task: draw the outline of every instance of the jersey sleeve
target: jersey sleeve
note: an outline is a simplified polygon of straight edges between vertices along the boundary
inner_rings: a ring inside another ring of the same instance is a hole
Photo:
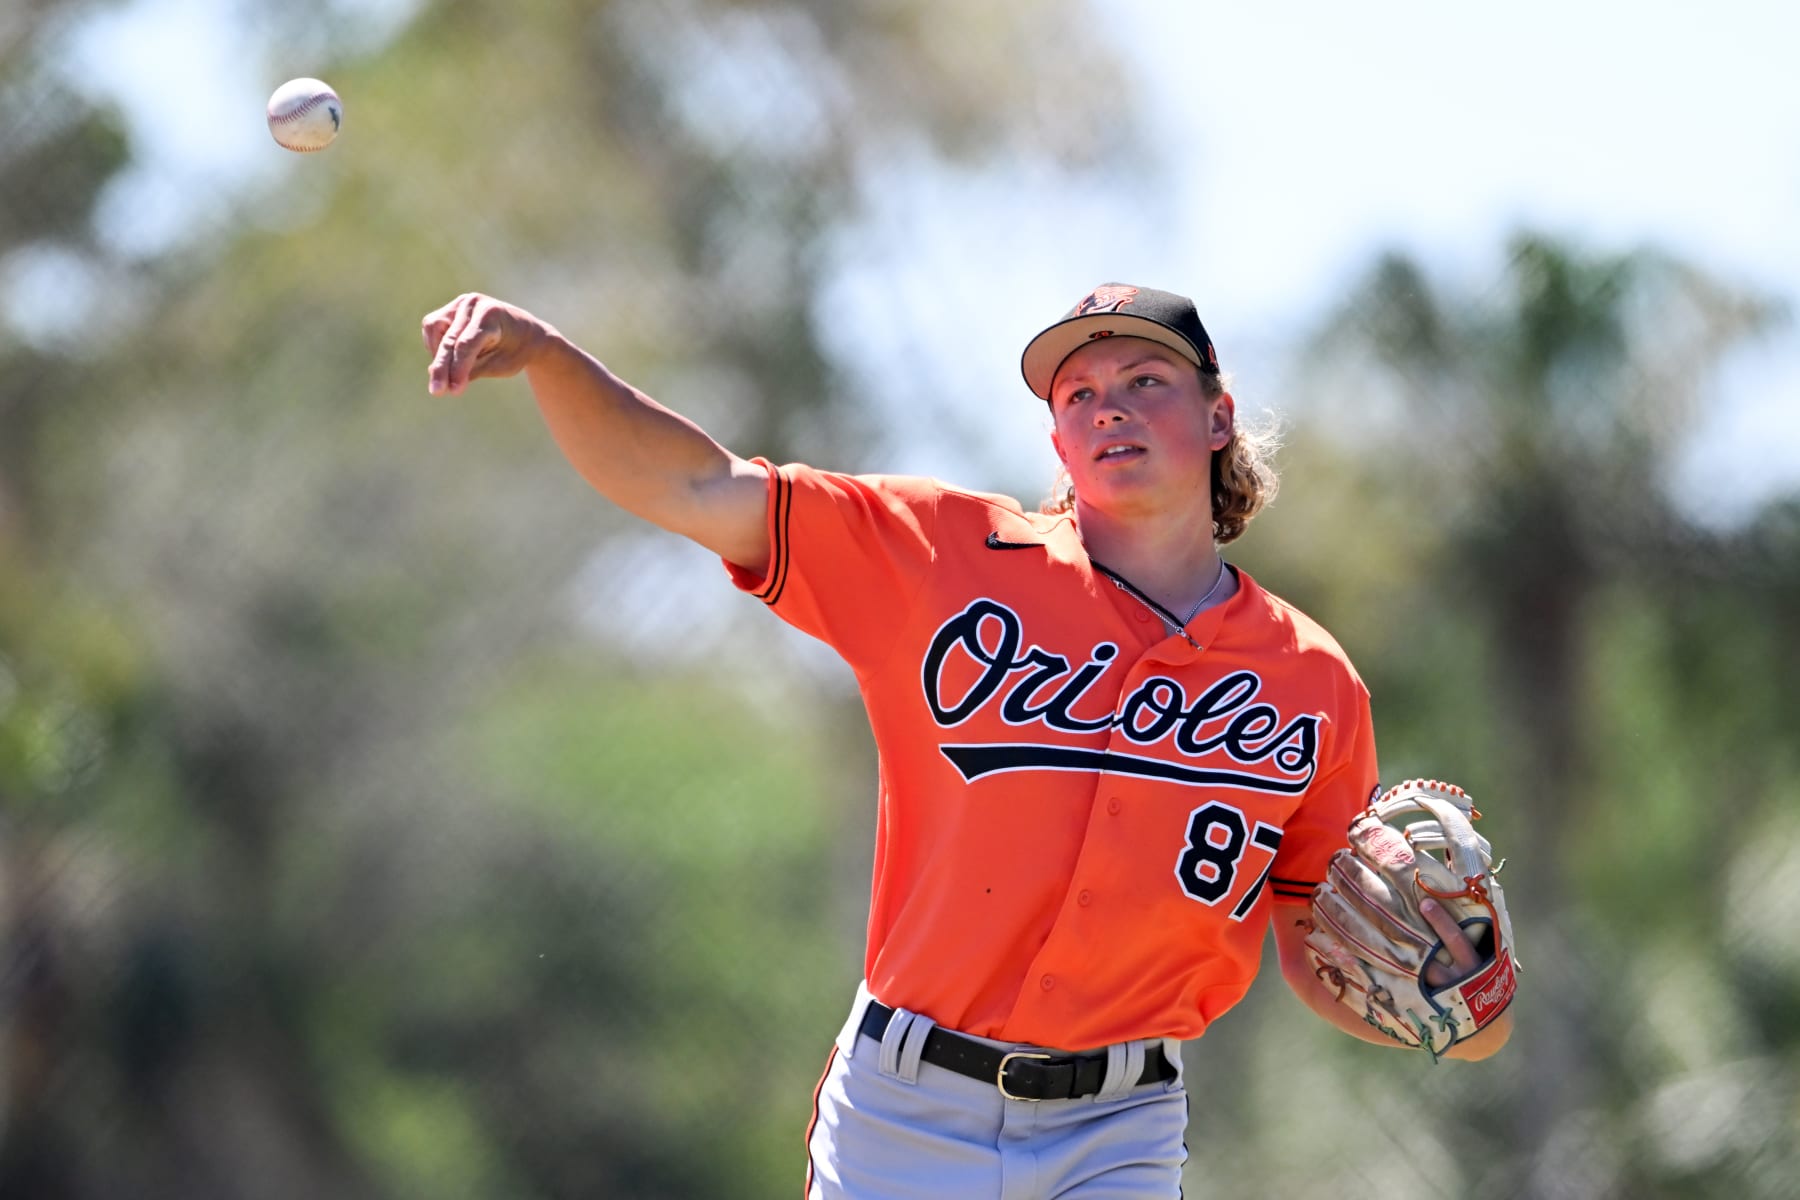
[[[1379,790],[1377,758],[1368,691],[1354,675],[1347,681],[1350,692],[1337,715],[1338,728],[1333,731],[1337,752],[1327,770],[1310,787],[1283,836],[1269,880],[1276,901],[1306,902],[1317,884],[1323,880],[1331,855],[1348,845],[1347,832],[1352,818],[1365,808]]]
[[[784,621],[832,646],[858,674],[876,669],[889,655],[933,561],[932,539],[942,488],[932,480],[911,477],[845,475],[794,464],[778,466],[757,458],[769,475],[768,513],[771,556],[766,572],[759,576],[727,561],[725,567],[735,585],[765,602]]]

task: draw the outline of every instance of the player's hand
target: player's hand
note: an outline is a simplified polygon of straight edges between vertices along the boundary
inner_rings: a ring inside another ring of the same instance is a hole
[[[421,326],[427,349],[433,356],[428,373],[428,390],[433,394],[458,394],[474,379],[508,377],[523,369],[553,331],[533,315],[517,307],[478,293],[465,294],[425,317]]]
[[[1436,900],[1426,899],[1420,903],[1420,911],[1441,940],[1452,961],[1446,965],[1442,951],[1425,966],[1424,981],[1429,988],[1442,988],[1472,975],[1486,960],[1450,914]]]

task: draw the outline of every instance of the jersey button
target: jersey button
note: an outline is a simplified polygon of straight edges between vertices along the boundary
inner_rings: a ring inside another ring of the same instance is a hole
[[[1141,623],[1147,623],[1151,618],[1151,614],[1146,611],[1139,609],[1135,614],[1136,620]]]
[[[1045,991],[1049,991],[1053,989],[1055,985],[1055,976],[1046,974],[1042,977],[1040,981],[1041,988]]]
[[[1089,890],[1083,889],[1078,895],[1078,904],[1083,907],[1091,905],[1092,901],[1092,895]]]
[[[1107,810],[1109,814],[1116,815],[1121,811],[1121,802],[1119,798],[1115,796],[1109,798],[1107,802]]]

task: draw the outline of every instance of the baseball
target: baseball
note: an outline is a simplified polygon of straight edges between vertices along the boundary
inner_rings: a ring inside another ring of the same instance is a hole
[[[326,83],[314,78],[297,78],[284,83],[270,97],[267,108],[268,126],[276,142],[288,150],[305,153],[322,150],[336,138],[342,124],[343,106],[338,94]]]

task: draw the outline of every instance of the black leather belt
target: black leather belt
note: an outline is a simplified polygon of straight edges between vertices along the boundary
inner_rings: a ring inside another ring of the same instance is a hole
[[[991,1046],[940,1027],[933,1027],[926,1039],[921,1056],[923,1061],[996,1086],[1004,1097],[1016,1100],[1037,1101],[1078,1098],[1099,1093],[1105,1079],[1108,1057],[1106,1051],[1075,1055],[1055,1055],[1034,1051],[1009,1051]],[[1174,1080],[1178,1071],[1159,1046],[1149,1046],[1137,1085]],[[860,1033],[880,1042],[895,1011],[871,1000],[860,1023]]]

